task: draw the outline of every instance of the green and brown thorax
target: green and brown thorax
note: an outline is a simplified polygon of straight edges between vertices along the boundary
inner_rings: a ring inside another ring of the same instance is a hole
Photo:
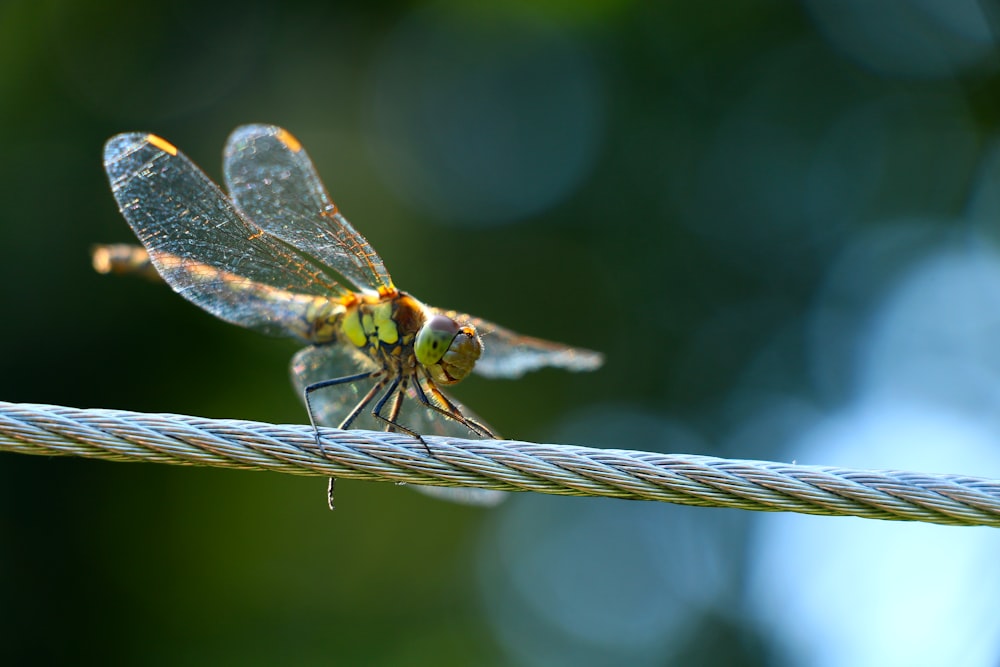
[[[338,324],[340,338],[363,352],[379,366],[411,373],[416,363],[414,345],[417,335],[426,322],[425,309],[420,302],[403,292],[390,297],[362,296],[354,303],[346,305]]]

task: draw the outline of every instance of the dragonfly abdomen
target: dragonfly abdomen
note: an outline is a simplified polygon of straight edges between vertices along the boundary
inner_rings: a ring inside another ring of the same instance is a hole
[[[302,337],[315,344],[324,344],[338,340],[344,320],[349,309],[341,300],[322,297],[312,297],[311,302],[307,305],[303,319],[305,327]],[[298,298],[303,298],[300,294]]]

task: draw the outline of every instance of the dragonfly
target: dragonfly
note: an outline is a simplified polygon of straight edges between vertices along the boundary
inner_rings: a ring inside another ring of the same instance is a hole
[[[170,142],[154,134],[135,132],[116,135],[104,145],[104,167],[121,213],[143,245],[145,253],[118,246],[99,246],[94,249],[95,267],[106,271],[140,271],[149,264],[176,293],[220,319],[267,334],[290,337],[306,345],[291,360],[292,379],[303,400],[321,452],[319,425],[401,432],[418,438],[432,455],[422,435],[497,438],[496,431],[444,390],[474,373],[491,378],[515,378],[544,367],[591,372],[604,362],[601,353],[519,334],[486,320],[455,311],[434,308],[396,287],[380,256],[334,205],[301,143],[291,133],[274,125],[246,125],[233,130],[224,149],[225,192]],[[471,504],[495,504],[504,494],[493,489],[418,486],[418,491]],[[328,480],[328,504],[333,510],[334,480]]]

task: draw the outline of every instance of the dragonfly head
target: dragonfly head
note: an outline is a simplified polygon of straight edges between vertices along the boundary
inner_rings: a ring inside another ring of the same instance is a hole
[[[427,321],[419,330],[415,339],[414,350],[417,359],[428,371],[435,382],[444,385],[454,384],[465,378],[472,370],[482,351],[482,344],[473,326],[461,326],[452,319],[444,315],[436,314]]]

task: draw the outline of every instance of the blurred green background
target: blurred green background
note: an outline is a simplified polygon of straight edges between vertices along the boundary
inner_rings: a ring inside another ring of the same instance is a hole
[[[879,466],[998,476],[1000,268],[993,239],[1000,205],[996,140],[1000,108],[996,5],[984,2],[639,2],[624,0],[512,2],[482,6],[453,2],[40,2],[0,1],[0,351],[0,399],[293,423],[306,421],[286,371],[295,347],[213,319],[160,285],[92,273],[89,245],[134,240],[113,201],[100,162],[102,142],[117,132],[145,129],[166,137],[221,182],[221,146],[236,125],[261,121],[285,126],[303,142],[341,210],[381,253],[397,285],[433,305],[464,310],[527,333],[604,351],[607,365],[581,377],[548,369],[514,382],[469,379],[453,392],[503,434],[518,439],[868,467]],[[341,481],[336,513],[325,509],[324,480],[255,473],[5,455],[0,469],[0,662],[25,663],[450,665],[939,664],[995,664],[1000,658],[1000,581],[988,575],[1000,545],[990,532],[523,495],[492,511],[448,505],[390,485]],[[915,643],[912,616],[931,620]]]

